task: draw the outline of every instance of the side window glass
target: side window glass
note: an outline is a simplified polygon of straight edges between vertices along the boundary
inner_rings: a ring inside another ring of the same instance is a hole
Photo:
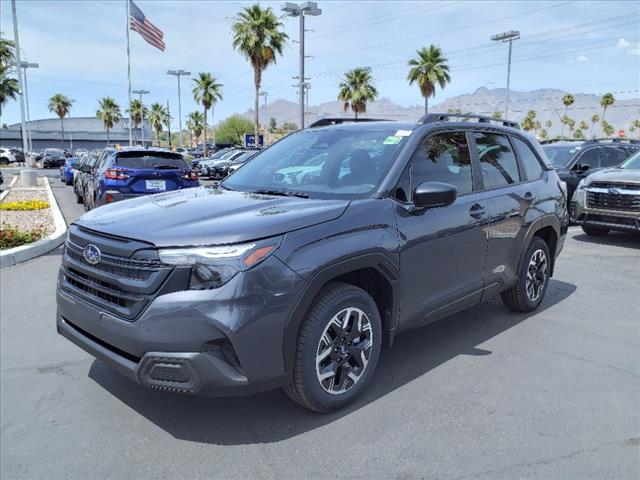
[[[599,168],[600,164],[599,159],[598,148],[593,148],[586,151],[578,158],[577,163],[583,165],[587,165],[591,168]]]
[[[434,181],[446,183],[456,187],[460,196],[472,192],[473,188],[470,154],[465,132],[454,132],[433,135],[427,138],[420,146],[411,160],[411,190],[419,184],[428,181]]]
[[[522,166],[527,180],[532,181],[541,177],[543,172],[543,168],[535,153],[533,151],[525,142],[515,137],[511,137]]]
[[[492,189],[502,187],[520,182],[520,178],[516,158],[508,139],[506,135],[482,132],[475,132],[474,136],[481,165],[485,189]]]
[[[614,167],[620,164],[627,158],[627,154],[625,150],[621,147],[615,147],[611,146],[602,148],[602,152],[601,167]]]

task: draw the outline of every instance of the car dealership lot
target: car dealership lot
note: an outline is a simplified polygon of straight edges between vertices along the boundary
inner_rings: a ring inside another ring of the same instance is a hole
[[[499,298],[398,338],[392,349],[384,351],[371,389],[353,406],[331,415],[313,414],[293,404],[279,391],[238,399],[198,398],[145,390],[58,336],[55,331],[55,284],[60,250],[29,262],[2,270],[0,307],[1,375],[1,478],[332,478],[336,477],[477,479],[516,478],[635,478],[640,467],[640,348],[638,334],[640,275],[640,238],[616,233],[595,241],[572,228],[541,309],[531,314],[517,314],[505,309]],[[69,221],[83,213],[70,188],[53,181],[62,211]]]

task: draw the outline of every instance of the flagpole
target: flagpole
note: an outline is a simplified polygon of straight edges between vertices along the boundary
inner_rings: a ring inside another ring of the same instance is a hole
[[[128,108],[129,116],[128,126],[129,132],[129,146],[132,146],[132,137],[131,104],[132,87],[131,86],[131,76],[130,53],[130,40],[129,36],[130,24],[130,0],[125,0],[126,4],[126,29],[127,51],[127,63],[128,85],[128,100],[129,110]]]

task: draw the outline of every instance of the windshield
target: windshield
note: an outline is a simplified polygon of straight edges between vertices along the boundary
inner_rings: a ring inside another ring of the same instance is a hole
[[[640,151],[633,155],[620,165],[620,168],[625,169],[640,169]]]
[[[45,155],[49,156],[53,156],[57,157],[64,156],[64,155],[63,151],[56,149],[46,149],[45,151]]]
[[[223,188],[244,191],[270,191],[298,193],[311,196],[340,198],[365,197],[379,185],[399,150],[403,147],[407,140],[406,132],[402,132],[389,128],[355,128],[346,126],[341,128],[321,129],[311,129],[293,133],[262,152],[222,183]]]
[[[574,146],[543,145],[542,147],[546,155],[554,168],[558,168],[563,167],[569,164],[569,163],[576,153],[580,151],[580,147]]]
[[[170,154],[164,155],[160,154],[142,155],[138,152],[137,153],[127,154],[119,154],[116,160],[116,165],[124,168],[139,169],[188,169],[187,164],[183,158],[174,154]]]

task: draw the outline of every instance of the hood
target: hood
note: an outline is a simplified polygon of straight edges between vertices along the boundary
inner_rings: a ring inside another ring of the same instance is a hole
[[[590,183],[594,182],[630,183],[640,184],[640,170],[636,169],[630,169],[612,168],[599,171],[592,174],[587,177],[588,181],[584,183],[592,184]]]
[[[215,188],[199,187],[142,197],[104,206],[87,213],[77,220],[76,224],[96,231],[152,243],[159,247],[222,244],[243,242],[277,235],[336,219],[343,213],[350,202],[343,200],[319,200],[274,196],[222,190]]]

